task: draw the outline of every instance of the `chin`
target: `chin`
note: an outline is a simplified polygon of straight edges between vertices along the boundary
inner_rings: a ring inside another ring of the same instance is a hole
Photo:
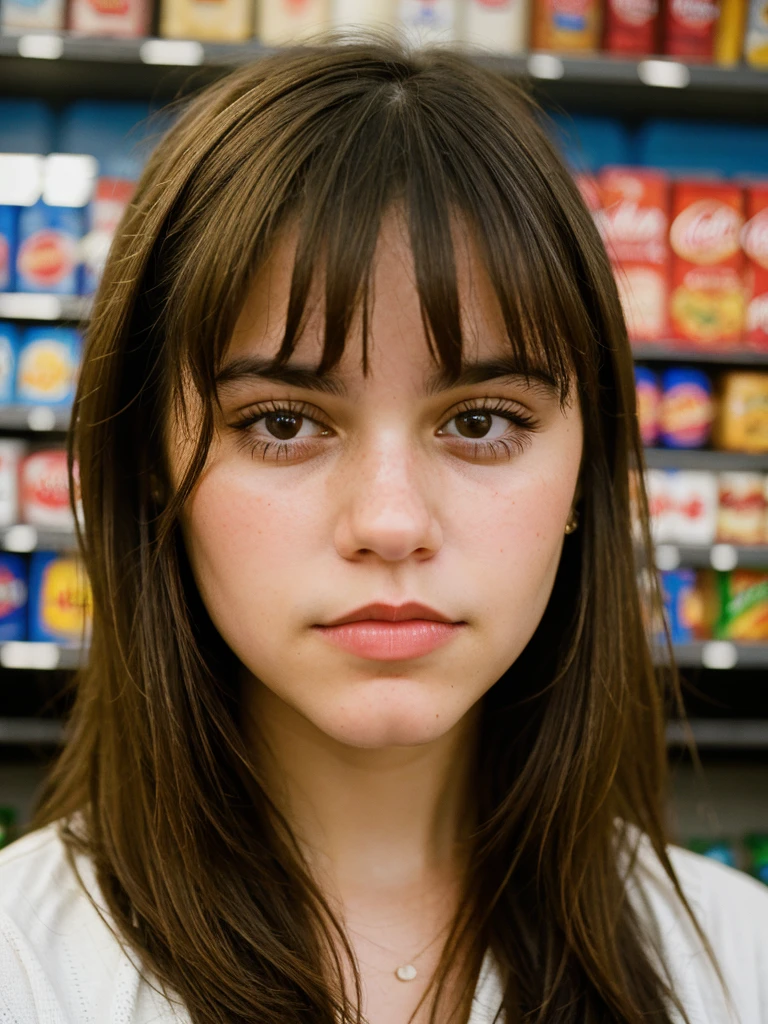
[[[368,693],[363,700],[344,702],[343,707],[325,707],[322,714],[310,716],[315,726],[335,741],[352,747],[375,749],[397,746],[418,746],[438,740],[453,727],[461,716],[456,714],[456,710],[436,706],[434,701],[427,702],[414,698],[412,694],[399,693],[391,685],[376,694]]]

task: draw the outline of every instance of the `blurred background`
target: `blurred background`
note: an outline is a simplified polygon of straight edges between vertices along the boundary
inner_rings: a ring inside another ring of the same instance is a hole
[[[704,770],[695,771],[680,721],[670,720],[667,735],[674,785],[669,814],[678,842],[768,880],[768,0],[255,0],[0,0],[0,846],[26,824],[40,779],[62,739],[73,669],[87,654],[90,594],[75,555],[64,446],[85,325],[111,237],[151,148],[173,117],[166,106],[258,54],[336,28],[396,27],[415,42],[458,44],[501,73],[526,78],[549,115],[545,123],[569,163],[608,247],[630,327],[653,523],[656,569],[662,577],[676,658],[685,679],[685,704]]]

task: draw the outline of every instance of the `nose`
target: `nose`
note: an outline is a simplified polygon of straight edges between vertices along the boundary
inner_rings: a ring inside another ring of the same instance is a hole
[[[337,522],[335,532],[335,546],[342,557],[352,559],[374,555],[387,562],[398,562],[415,555],[422,559],[432,556],[442,545],[442,530],[438,513],[441,503],[435,476],[413,442],[399,432],[395,436],[383,437],[363,451],[346,467],[345,481],[339,481]]]

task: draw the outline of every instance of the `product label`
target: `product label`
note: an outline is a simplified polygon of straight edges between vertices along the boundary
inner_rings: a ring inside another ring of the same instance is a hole
[[[704,389],[692,382],[682,382],[666,390],[663,395],[660,414],[662,432],[667,443],[672,443],[682,447],[695,447],[706,443],[712,422],[713,412],[711,397]]]
[[[670,243],[673,255],[672,290],[670,309],[674,333],[678,339],[700,344],[733,343],[740,341],[745,319],[746,299],[741,231],[744,223],[742,191],[738,186],[681,181],[675,188],[673,218],[670,233]]]
[[[127,14],[130,8],[127,0],[87,0],[94,12],[99,15],[106,16],[123,16]]]
[[[4,235],[0,235],[0,290],[7,290],[10,282],[11,260],[10,246],[8,240]]]
[[[615,168],[605,168],[598,178],[603,206],[595,212],[595,220],[613,264],[630,337],[634,340],[652,341],[661,339],[667,332],[667,311],[669,288],[669,247],[668,238],[669,182],[663,174]]]
[[[668,0],[666,21],[666,43],[665,52],[672,55],[685,56],[705,60],[712,59],[714,44],[714,28],[717,22],[720,7],[719,0]]]
[[[42,627],[45,631],[63,639],[76,640],[80,637],[84,622],[90,611],[91,597],[86,575],[75,559],[59,558],[49,563],[43,571],[40,596],[40,619]]]
[[[673,251],[682,258],[693,263],[705,265],[720,263],[738,253],[740,245],[740,235],[743,219],[738,211],[714,199],[703,199],[690,205],[675,218],[670,231],[670,241]]]
[[[590,0],[551,0],[552,6],[552,17],[554,28],[563,31],[583,32],[587,27],[591,4]]]
[[[618,18],[627,25],[635,27],[643,26],[650,22],[658,14],[658,0],[610,0],[610,11]]]
[[[21,608],[27,602],[27,586],[23,579],[18,578],[7,565],[0,564],[0,619],[4,618]]]
[[[47,523],[52,525],[60,519],[68,521],[71,515],[69,500],[66,453],[58,450],[50,452],[38,452],[27,457],[24,462],[22,472],[22,499],[26,521],[41,525]]]
[[[763,268],[768,269],[768,206],[757,214],[745,225],[743,236],[743,247],[748,257]]]
[[[72,356],[68,344],[52,339],[35,341],[22,349],[19,358],[17,385],[17,395],[19,399],[47,402],[63,401],[70,393],[73,382]]]
[[[768,351],[768,187],[751,187],[747,193],[747,221],[742,232],[742,242],[747,260],[747,280],[748,302],[746,320],[746,340],[749,346],[761,351]]]
[[[18,271],[34,287],[53,290],[67,278],[77,265],[77,242],[75,238],[61,231],[48,228],[31,233],[20,245],[18,256]]]

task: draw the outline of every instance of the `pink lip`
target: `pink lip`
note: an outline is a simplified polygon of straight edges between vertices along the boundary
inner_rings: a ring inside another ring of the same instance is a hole
[[[361,657],[384,661],[404,660],[423,656],[443,645],[456,636],[464,623],[454,623],[415,619],[396,622],[369,619],[335,626],[315,626],[326,639],[337,646]]]
[[[376,602],[366,605],[321,625],[328,626],[336,626],[353,622],[369,620],[381,620],[389,622],[399,622],[407,620],[428,620],[448,623],[453,621],[450,617],[420,602],[410,601],[399,606]]]

